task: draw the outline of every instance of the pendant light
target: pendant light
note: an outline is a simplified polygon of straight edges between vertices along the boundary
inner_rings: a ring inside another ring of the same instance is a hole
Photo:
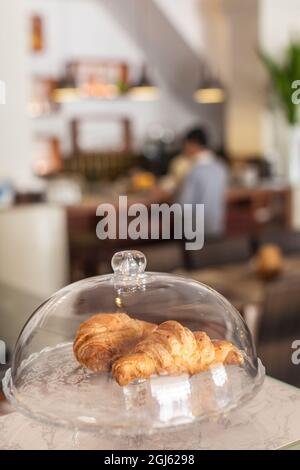
[[[76,83],[73,64],[67,64],[65,74],[58,82],[57,86],[53,94],[53,98],[56,103],[62,103],[78,101],[80,98],[80,91]]]
[[[199,84],[198,88],[194,91],[194,99],[197,103],[204,104],[220,104],[225,102],[226,98],[226,94],[225,89],[220,80],[213,76],[211,73],[207,72],[207,66],[204,64],[202,64],[202,71],[201,73],[202,77]]]
[[[141,74],[139,80],[131,86],[128,92],[129,97],[134,100],[139,101],[153,101],[159,99],[159,90],[158,88],[149,76],[148,70],[145,64],[142,67]],[[150,51],[150,41],[149,37],[151,33],[151,23],[148,0],[146,0],[145,7],[145,15],[147,19],[146,34],[146,50]],[[136,10],[134,7],[134,1],[133,3],[133,14],[135,15],[136,23],[137,25]],[[138,25],[135,30],[138,31]]]
[[[131,86],[128,93],[131,99],[139,101],[150,101],[157,100],[159,96],[159,89],[152,81],[149,77],[145,64],[142,69],[141,76],[137,83]]]

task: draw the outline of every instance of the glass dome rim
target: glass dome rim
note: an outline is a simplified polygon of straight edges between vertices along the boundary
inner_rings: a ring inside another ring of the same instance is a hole
[[[8,368],[2,381],[4,395],[15,411],[20,413],[24,416],[46,425],[76,431],[91,433],[107,433],[112,436],[122,435],[122,431],[107,425],[101,425],[80,424],[75,426],[71,420],[64,420],[56,421],[52,418],[47,416],[43,413],[36,414],[17,400],[15,393],[17,389],[13,382],[12,368]],[[258,362],[257,371],[257,375],[250,390],[243,394],[237,402],[233,402],[230,406],[224,408],[221,412],[221,414],[226,414],[240,408],[252,400],[260,390],[264,382],[266,374],[266,370],[261,360],[257,357]],[[197,416],[190,422],[175,425],[171,423],[162,427],[153,427],[147,432],[141,433],[144,435],[152,435],[161,431],[168,432],[175,432],[185,427],[199,424],[207,421],[215,416],[221,416],[216,412],[212,412],[201,416]],[[136,431],[134,427],[129,433],[127,428],[127,435],[136,435]]]

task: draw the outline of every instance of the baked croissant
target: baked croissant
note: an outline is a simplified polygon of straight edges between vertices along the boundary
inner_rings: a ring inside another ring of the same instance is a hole
[[[136,345],[131,354],[121,357],[113,364],[112,371],[113,376],[119,385],[126,385],[137,379],[148,379],[151,375],[174,374],[187,373],[191,375],[204,371],[220,363],[233,364],[241,364],[243,360],[241,353],[230,343],[226,341],[218,341],[212,342],[206,333],[202,332],[193,333],[176,321],[167,321],[158,326],[147,338],[141,341]]]
[[[215,352],[215,357],[213,361],[209,366],[212,367],[218,364],[233,365],[238,365],[242,364],[244,360],[241,352],[231,342],[223,340],[213,340],[212,342],[214,346]]]
[[[126,354],[141,340],[145,338],[156,329],[156,325],[142,321],[133,319],[124,313],[102,313],[93,316],[80,325],[74,343],[73,348],[76,359],[83,365],[94,372],[110,371],[112,363],[120,356]]]
[[[165,374],[174,374],[187,373],[191,375],[206,369],[207,362],[214,360],[214,347],[208,336],[204,333],[198,334],[198,341],[191,331],[175,321],[166,321],[158,326],[147,338],[141,341],[136,345],[131,354],[121,357],[113,364],[112,371],[113,376],[120,385],[126,385],[136,379],[147,378],[154,374],[160,375]]]
[[[211,364],[215,359],[215,348],[213,343],[210,338],[205,332],[200,331],[198,332],[194,332],[194,337],[195,337],[199,353],[199,357],[197,362],[197,366],[196,373],[203,371],[207,369],[209,364]]]

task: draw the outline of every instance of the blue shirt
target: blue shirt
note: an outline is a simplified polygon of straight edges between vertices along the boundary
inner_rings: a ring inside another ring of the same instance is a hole
[[[224,233],[225,229],[226,197],[226,190],[228,186],[228,172],[226,166],[211,153],[207,151],[202,153],[192,167],[183,184],[180,197],[180,204],[204,204],[204,231],[205,235],[216,237],[220,236]]]

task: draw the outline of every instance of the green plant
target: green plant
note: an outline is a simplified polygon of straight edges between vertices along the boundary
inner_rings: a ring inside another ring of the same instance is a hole
[[[270,76],[274,90],[282,106],[289,124],[295,125],[298,121],[298,106],[292,102],[292,94],[293,92],[292,85],[295,80],[300,80],[300,42],[294,41],[289,44],[285,52],[285,55],[282,61],[278,62],[266,53],[260,51],[260,56]]]

